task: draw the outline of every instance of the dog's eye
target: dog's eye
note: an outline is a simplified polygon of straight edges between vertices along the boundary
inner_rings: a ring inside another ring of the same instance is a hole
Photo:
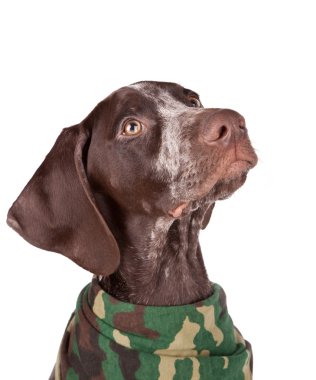
[[[139,121],[135,120],[128,120],[130,121],[126,121],[123,127],[123,131],[122,134],[126,136],[134,136],[139,135],[142,131],[143,127],[141,123]]]
[[[189,99],[189,101],[192,107],[201,107],[201,102],[196,97],[190,96]]]

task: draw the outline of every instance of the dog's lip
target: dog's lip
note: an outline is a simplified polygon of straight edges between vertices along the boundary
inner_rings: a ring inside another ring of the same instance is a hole
[[[247,154],[239,154],[235,161],[232,162],[227,168],[223,178],[217,180],[213,180],[209,190],[204,193],[200,195],[197,199],[202,199],[209,194],[218,181],[221,180],[229,181],[240,177],[244,178],[242,182],[245,182],[249,170],[253,168],[257,163],[258,159],[255,153],[253,152]],[[190,202],[188,201],[181,200],[176,206],[172,208],[168,211],[168,215],[174,218],[178,218],[182,215],[184,210],[186,209]]]
[[[248,161],[244,160],[237,160],[230,164],[227,168],[223,176],[220,180],[228,181],[236,179],[242,176],[246,175],[253,166],[251,165],[253,164]]]
[[[247,171],[251,169],[254,165],[251,161],[242,159],[238,160],[237,160],[230,165],[228,169],[229,170],[233,169],[236,170],[240,170],[240,172]]]
[[[209,185],[206,191],[198,195],[197,200],[205,198],[205,197],[214,196],[213,190],[215,189],[218,184],[222,183],[227,184],[233,181],[237,181],[241,180],[242,184],[244,183],[247,177],[248,171],[256,165],[256,160],[251,160],[247,158],[243,158],[241,159],[237,159],[229,164],[224,172],[220,175],[214,178]],[[234,190],[230,193],[232,193],[236,190]]]
[[[237,163],[241,164],[243,163],[244,165],[247,164],[249,165],[249,169],[251,169],[256,166],[257,162],[258,162],[258,158],[254,150],[252,149],[245,152],[243,152],[239,150],[236,153],[236,161],[232,163],[234,164]]]

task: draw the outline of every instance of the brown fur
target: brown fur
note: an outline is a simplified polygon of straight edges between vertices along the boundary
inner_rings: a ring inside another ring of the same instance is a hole
[[[206,298],[211,292],[211,284],[208,279],[198,240],[199,230],[207,225],[216,200],[228,197],[244,183],[248,170],[256,164],[257,159],[249,140],[243,117],[234,111],[223,109],[205,109],[191,98],[199,99],[197,94],[176,84],[156,82],[142,82],[118,90],[101,102],[80,124],[63,130],[51,151],[13,205],[8,214],[8,223],[28,241],[38,247],[63,254],[84,268],[102,277],[100,281],[104,289],[119,299],[138,304],[149,305],[176,305],[190,303]],[[137,136],[127,136],[121,133],[124,124],[128,119],[141,121],[144,130]]]

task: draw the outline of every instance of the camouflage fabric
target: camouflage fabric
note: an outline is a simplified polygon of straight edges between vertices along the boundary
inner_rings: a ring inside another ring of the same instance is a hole
[[[62,341],[56,364],[50,379],[61,380],[130,380],[134,379],[145,380],[202,380],[206,379],[221,380],[252,380],[252,357],[250,344],[244,340],[233,324],[227,310],[225,293],[219,285],[213,284],[213,294],[205,300],[197,303],[180,306],[165,306],[161,307],[136,305],[119,301],[103,291],[94,277],[92,282],[83,289],[78,299],[76,309],[69,322]]]

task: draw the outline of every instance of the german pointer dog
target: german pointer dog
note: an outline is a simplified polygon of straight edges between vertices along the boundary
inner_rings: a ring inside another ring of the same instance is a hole
[[[10,209],[8,215],[8,224],[30,243],[40,248],[60,253],[94,274],[92,282],[85,287],[78,298],[76,309],[68,323],[50,379],[111,379],[167,380],[172,379],[207,379],[248,380],[252,378],[252,348],[233,324],[228,313],[223,289],[208,279],[198,239],[200,229],[204,229],[209,221],[216,201],[229,197],[245,182],[248,171],[256,165],[257,158],[249,139],[244,118],[234,110],[203,107],[197,93],[173,83],[143,81],[119,89],[98,104],[80,124],[64,129],[50,152]]]

